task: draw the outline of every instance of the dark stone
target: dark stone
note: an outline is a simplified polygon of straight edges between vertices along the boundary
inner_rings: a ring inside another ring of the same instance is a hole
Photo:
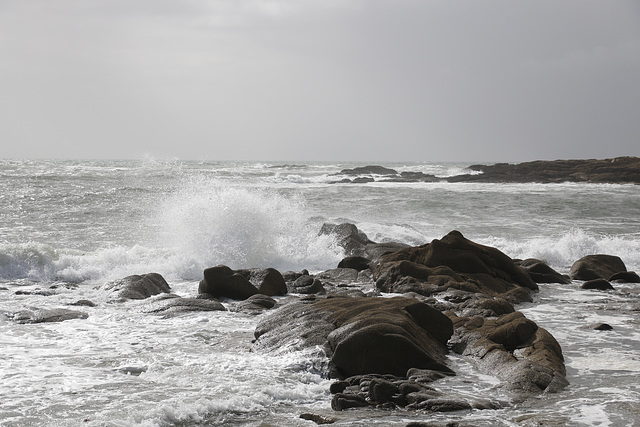
[[[557,272],[542,261],[535,259],[527,259],[522,261],[516,261],[515,263],[527,271],[532,279],[537,283],[554,283],[567,284],[571,282],[571,279]]]
[[[341,393],[351,384],[347,381],[341,380],[340,381],[336,381],[331,384],[330,389],[330,393],[333,394]]]
[[[300,415],[301,420],[302,419],[312,421],[319,425],[330,424],[334,423],[334,422],[338,421],[338,419],[334,417],[330,417],[328,416],[310,413],[304,413]]]
[[[393,396],[399,393],[398,387],[392,382],[384,379],[378,378],[373,378],[369,385],[369,397],[372,401],[380,403],[387,402],[391,400]]]
[[[613,327],[610,325],[606,323],[597,323],[599,324],[592,325],[592,329],[597,330],[604,331],[613,330]]]
[[[89,300],[88,300],[82,299],[84,300],[79,300],[73,303],[72,303],[68,305],[75,306],[79,306],[94,307],[98,306],[96,304]]]
[[[85,319],[89,317],[87,313],[60,308],[55,309],[40,309],[32,311],[28,310],[24,310],[16,312],[4,313],[8,318],[17,323],[25,324],[46,323],[59,322],[76,319]]]
[[[321,280],[326,283],[330,283],[334,285],[347,284],[355,283],[358,279],[358,270],[350,268],[337,268],[335,269],[327,270],[316,274],[316,278]]]
[[[493,165],[473,165],[468,169],[483,172],[479,174],[466,174],[445,178],[450,182],[539,182],[543,183],[568,182],[625,183],[640,183],[640,158],[634,157],[617,157],[608,159],[589,159],[542,161],[536,161],[517,164],[498,163]]]
[[[266,295],[260,294],[256,294],[252,296],[241,302],[237,306],[235,310],[251,314],[258,314],[266,309],[271,309],[276,305],[276,301],[272,298]]]
[[[304,275],[297,278],[294,282],[287,286],[289,292],[293,293],[306,294],[313,294],[320,293],[324,291],[323,285],[321,281],[311,276],[307,275]]]
[[[606,280],[604,279],[592,279],[594,280],[589,280],[582,284],[581,288],[583,289],[596,290],[614,290],[613,286]]]
[[[226,309],[219,301],[211,299],[183,298],[176,296],[151,301],[148,307],[146,307],[144,311],[148,313],[161,314],[168,317],[187,312],[202,311],[226,311]]]
[[[569,275],[573,280],[580,280],[587,281],[595,279],[607,279],[614,275],[614,274],[627,271],[626,267],[622,260],[619,257],[610,255],[596,254],[598,255],[587,255],[574,262],[571,268]]]
[[[433,287],[445,289],[454,288],[469,292],[480,292],[488,296],[497,296],[519,286],[532,290],[538,290],[537,286],[526,271],[519,267],[506,255],[497,249],[477,244],[468,240],[459,232],[452,231],[441,239],[422,246],[407,248],[384,256],[374,271],[377,288],[385,292],[397,292],[396,285],[402,283],[401,279],[408,276],[423,284],[434,293]]]
[[[16,295],[32,295],[45,296],[49,296],[56,295],[56,293],[57,292],[38,289],[34,290],[19,290],[14,293]]]
[[[119,301],[134,299],[136,300],[143,299],[162,293],[169,293],[171,290],[164,278],[159,273],[149,273],[141,275],[132,275],[103,285],[101,289],[110,291],[116,294]]]
[[[269,296],[282,296],[287,294],[287,287],[284,279],[282,275],[278,270],[271,268],[266,268],[264,269],[248,269],[236,270],[236,273],[240,274],[250,281],[258,290],[258,293]]]
[[[244,276],[223,265],[204,269],[204,279],[199,283],[198,294],[209,294],[216,298],[228,298],[236,300],[244,300],[255,294],[259,293],[258,289]]]
[[[609,282],[635,283],[640,283],[640,277],[637,273],[630,271],[620,272],[613,275],[609,278]]]
[[[362,167],[358,167],[351,169],[345,169],[340,172],[340,174],[349,175],[376,174],[377,175],[397,175],[398,173],[396,170],[377,165],[369,165]]]
[[[440,312],[414,299],[401,297],[389,298],[368,297],[364,298],[335,297],[316,301],[309,304],[300,303],[290,304],[259,323],[256,329],[256,347],[264,349],[278,349],[287,342],[296,342],[305,347],[321,345],[330,356],[330,376],[343,378],[372,373],[404,376],[408,369],[413,367],[451,372],[445,364],[446,344],[453,331],[451,321]]]
[[[350,268],[359,271],[365,270],[369,268],[369,262],[371,261],[366,258],[355,256],[345,257],[338,265],[338,268]]]
[[[339,393],[334,395],[331,402],[331,408],[337,411],[340,411],[351,408],[364,407],[370,406],[369,405],[364,396],[357,394],[349,394]]]

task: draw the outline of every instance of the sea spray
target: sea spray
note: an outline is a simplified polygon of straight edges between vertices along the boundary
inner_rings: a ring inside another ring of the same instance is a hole
[[[161,204],[161,243],[171,248],[186,262],[187,270],[181,273],[187,278],[209,266],[224,264],[234,268],[273,267],[281,270],[306,268],[312,270],[332,268],[339,262],[342,253],[331,236],[318,236],[320,224],[311,220],[305,210],[305,200],[301,195],[284,196],[273,190],[261,188],[228,187],[213,179],[199,177],[185,183]]]

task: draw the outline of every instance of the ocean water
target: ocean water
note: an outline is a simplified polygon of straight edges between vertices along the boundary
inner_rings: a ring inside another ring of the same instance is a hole
[[[335,425],[404,425],[412,421],[454,421],[483,426],[640,426],[640,284],[614,284],[616,291],[583,291],[578,281],[567,285],[542,284],[534,302],[517,307],[556,337],[564,350],[570,386],[560,393],[544,395],[522,402],[511,402],[491,375],[477,373],[469,360],[451,354],[450,363],[461,375],[436,384],[464,396],[485,396],[505,403],[502,409],[443,414],[409,411],[354,410],[336,413],[330,409],[329,381],[318,374],[318,352],[283,350],[277,356],[250,352],[254,328],[261,317],[234,312],[193,313],[167,318],[145,312],[145,302],[109,303],[110,295],[95,287],[131,274],[161,273],[179,296],[195,296],[204,268],[224,263],[232,268],[273,267],[282,271],[307,269],[311,272],[334,268],[344,255],[330,236],[317,236],[323,222],[353,222],[374,241],[400,241],[417,246],[457,229],[471,240],[498,248],[513,258],[538,257],[565,274],[573,262],[586,254],[603,253],[621,256],[628,269],[640,272],[640,185],[563,184],[399,183],[335,184],[342,169],[363,165],[351,163],[268,163],[192,162],[150,159],[134,161],[84,161],[0,160],[0,313],[61,307],[83,310],[89,317],[57,323],[19,324],[0,314],[0,426],[172,426],[177,425],[304,426],[315,425],[298,417],[306,411],[338,418]],[[407,163],[383,165],[401,171],[420,171],[444,177],[464,173],[466,164]],[[600,321],[613,325],[613,331],[595,331],[589,326]],[[69,307],[81,298],[93,301],[97,307]]]

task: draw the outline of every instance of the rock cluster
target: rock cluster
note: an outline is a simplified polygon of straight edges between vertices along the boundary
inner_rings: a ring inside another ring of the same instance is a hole
[[[411,172],[407,171],[399,173],[392,169],[377,165],[373,165],[343,170],[338,174],[345,177],[332,183],[401,182],[473,182],[516,183],[535,182],[546,183],[569,182],[620,183],[640,184],[640,157],[617,157],[609,159],[581,159],[571,160],[535,161],[516,164],[500,163],[489,165],[473,165],[468,168],[473,173],[444,177],[438,177],[417,171]]]

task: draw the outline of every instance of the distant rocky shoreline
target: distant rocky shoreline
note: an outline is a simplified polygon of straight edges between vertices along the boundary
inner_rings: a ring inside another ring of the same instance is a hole
[[[560,274],[539,259],[513,260],[497,249],[472,242],[456,230],[421,246],[373,242],[353,224],[324,224],[320,233],[334,236],[347,255],[336,268],[315,274],[306,271],[281,273],[273,268],[235,270],[223,265],[205,269],[195,297],[181,297],[172,293],[170,285],[157,273],[130,276],[98,287],[112,296],[111,303],[141,299],[141,312],[164,317],[183,315],[195,311],[230,311],[253,315],[273,311],[256,323],[252,351],[276,355],[283,351],[315,349],[317,373],[333,379],[331,407],[336,411],[357,407],[445,412],[503,408],[528,397],[559,391],[568,385],[561,346],[552,335],[516,309],[519,303],[532,302],[539,283],[569,283],[573,280],[583,281],[582,288],[607,291],[616,282],[640,282],[640,276],[627,270],[620,257],[609,255],[590,255],[575,261],[568,276]],[[449,366],[446,354],[455,353],[471,359],[479,372],[495,376],[511,399],[498,401],[489,397],[463,398],[437,390],[438,379],[464,374]],[[85,309],[26,310],[4,314],[12,321],[18,323],[56,322],[88,318],[94,303],[85,299],[71,305]],[[335,417],[324,414],[303,413],[301,417],[322,424],[334,422]],[[138,376],[145,369],[132,366],[129,373]],[[600,324],[592,329],[607,330],[611,326]],[[40,295],[55,294],[53,288]]]
[[[617,157],[606,159],[535,161],[516,164],[500,163],[489,165],[472,165],[467,168],[476,173],[463,174],[447,177],[439,177],[421,172],[398,172],[393,169],[375,165],[343,170],[338,175],[344,175],[348,177],[332,182],[339,183],[398,182],[470,182],[493,183],[526,183],[530,182],[549,183],[570,182],[632,184],[640,184],[640,157]]]

